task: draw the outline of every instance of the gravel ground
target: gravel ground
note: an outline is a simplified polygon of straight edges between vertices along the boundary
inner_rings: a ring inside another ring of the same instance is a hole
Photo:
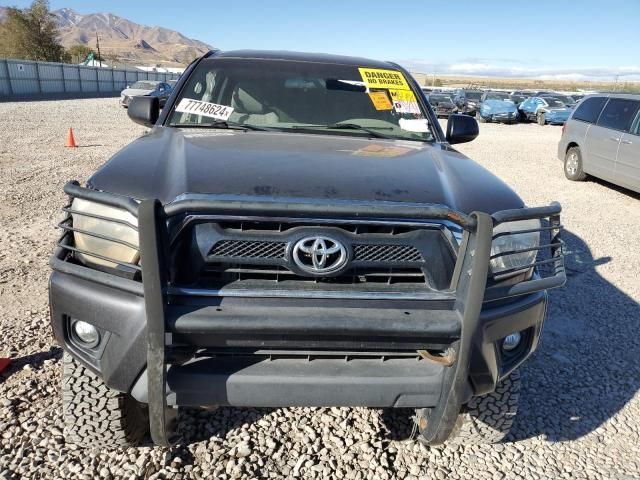
[[[54,228],[63,201],[62,186],[69,179],[85,180],[110,155],[145,131],[128,120],[114,98],[30,103],[0,103],[0,356],[11,356],[14,364],[0,376],[0,480],[27,478],[344,478],[348,479],[431,478],[595,478],[620,479],[640,478],[640,342],[639,338],[640,264],[640,196],[599,182],[571,183],[564,179],[560,162],[555,157],[561,128],[531,124],[513,126],[482,124],[480,138],[460,149],[507,181],[531,206],[561,200],[567,229],[569,279],[566,287],[552,292],[549,315],[539,350],[524,368],[520,411],[510,441],[490,447],[445,446],[426,449],[413,440],[407,411],[386,411],[362,408],[220,409],[214,412],[186,412],[181,426],[188,444],[171,449],[151,447],[114,451],[82,451],[63,441],[60,399],[61,349],[55,344],[48,323],[47,291],[48,261],[57,233]],[[73,125],[80,148],[74,150],[63,147],[67,128]]]

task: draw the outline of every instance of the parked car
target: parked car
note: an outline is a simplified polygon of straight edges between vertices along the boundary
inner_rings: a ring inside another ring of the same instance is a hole
[[[564,161],[564,169],[567,179],[581,181],[591,175],[640,193],[640,94],[597,94],[586,97],[580,102],[563,128],[562,136],[558,146],[558,158]]]
[[[168,84],[164,82],[145,80],[136,82],[122,91],[121,94],[120,101],[121,105],[127,108],[131,102],[132,98],[138,96],[146,96],[157,97],[160,103],[160,107],[164,106],[172,91],[172,87]]]
[[[449,115],[457,112],[457,108],[450,95],[443,93],[431,93],[428,97],[429,102],[438,117],[448,117]]]
[[[483,93],[483,90],[467,89],[460,89],[456,91],[454,99],[455,103],[458,108],[459,112],[470,115],[475,115],[481,98]]]
[[[568,118],[572,110],[563,102],[554,96],[544,95],[546,96],[536,96],[530,97],[521,103],[519,107],[520,117],[520,121],[536,121],[539,125],[552,124],[563,124]]]
[[[511,100],[510,95],[505,92],[485,92],[482,96],[480,100],[479,108],[477,112],[476,117],[479,122],[488,122],[517,123],[518,119],[518,109],[515,103]]]
[[[564,103],[567,107],[572,108],[576,106],[577,102],[573,95],[553,94],[552,96]]]
[[[139,443],[149,431],[155,444],[169,445],[177,441],[177,407],[252,406],[355,406],[415,408],[420,442],[439,444],[455,432],[460,442],[497,442],[506,436],[516,413],[520,381],[517,369],[537,347],[547,309],[547,289],[564,283],[559,204],[529,209],[507,184],[451,147],[478,136],[478,123],[470,116],[451,114],[444,132],[410,73],[393,63],[334,55],[242,50],[237,52],[211,51],[187,67],[183,86],[160,113],[158,97],[134,96],[127,113],[132,120],[152,130],[121,150],[92,175],[84,187],[74,181],[64,186],[69,199],[59,247],[52,258],[49,298],[53,333],[64,350],[62,412],[67,440],[92,448],[115,448]]]

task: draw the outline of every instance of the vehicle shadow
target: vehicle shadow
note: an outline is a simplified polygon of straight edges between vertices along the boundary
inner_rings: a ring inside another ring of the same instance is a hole
[[[611,257],[594,258],[585,242],[571,232],[563,231],[563,238],[566,243],[565,258],[567,281],[565,287],[549,291],[549,310],[538,349],[522,368],[522,384],[518,413],[506,442],[511,442],[541,436],[552,442],[575,440],[596,430],[620,411],[640,390],[640,344],[640,304],[597,273],[596,267],[611,262]],[[391,439],[407,440],[413,432],[410,418],[414,410],[404,409],[388,409],[383,411],[382,418]]]
[[[614,190],[619,193],[627,196],[631,198],[636,200],[640,200],[640,193],[615,184],[609,182],[605,180],[590,176],[587,179],[587,180],[601,185],[609,189]]]
[[[610,257],[594,258],[585,242],[570,232],[565,231],[562,236],[566,243],[565,260],[568,282],[563,288],[551,291],[548,315],[538,350],[524,367],[519,412],[512,430],[511,441],[542,435],[549,441],[575,440],[597,429],[614,416],[633,398],[640,388],[640,341],[637,334],[640,324],[640,304],[600,275],[595,267],[610,262]]]

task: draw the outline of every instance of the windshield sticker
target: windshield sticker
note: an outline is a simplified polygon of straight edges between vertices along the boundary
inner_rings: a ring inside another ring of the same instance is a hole
[[[175,109],[176,112],[195,114],[210,117],[222,121],[227,121],[234,110],[232,107],[185,98],[183,98]]]
[[[402,90],[395,90],[391,89],[389,92],[396,112],[400,113],[421,114],[421,112],[416,98],[412,91]]]
[[[421,133],[429,132],[429,127],[426,119],[405,119],[401,118],[399,121],[399,125],[401,129],[405,130],[410,132]]]
[[[393,106],[386,92],[387,91],[377,91],[373,92],[369,92],[369,96],[376,110],[381,111],[388,110],[392,110]]]
[[[371,144],[353,152],[352,155],[372,157],[395,157],[403,155],[407,153],[411,152],[411,149],[404,147],[395,146],[391,146],[376,144]]]
[[[411,90],[402,73],[398,71],[381,69],[359,68],[359,71],[363,80],[369,89],[390,89]]]

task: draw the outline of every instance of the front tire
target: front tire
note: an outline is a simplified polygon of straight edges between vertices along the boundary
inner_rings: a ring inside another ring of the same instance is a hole
[[[546,121],[544,113],[539,113],[537,116],[537,121],[538,125],[543,126],[547,125],[546,124]]]
[[[102,380],[68,354],[64,353],[63,360],[62,396],[65,440],[87,448],[104,448],[109,449],[139,445],[149,429],[148,414],[146,409],[129,395],[113,390],[106,386]]]
[[[499,443],[506,437],[510,430],[516,415],[521,383],[520,374],[518,369],[498,383],[495,390],[488,394],[472,398],[467,405],[463,406],[450,437],[446,442],[463,445],[478,445]],[[417,413],[418,421],[424,413],[419,410]],[[422,436],[418,436],[419,441],[426,444]]]
[[[476,114],[476,119],[478,123],[486,123],[487,121],[484,117],[483,118],[479,111],[477,111]]]
[[[580,149],[576,146],[568,149],[565,155],[564,166],[564,171],[566,178],[572,181],[584,181],[587,177],[586,173],[584,172]]]

